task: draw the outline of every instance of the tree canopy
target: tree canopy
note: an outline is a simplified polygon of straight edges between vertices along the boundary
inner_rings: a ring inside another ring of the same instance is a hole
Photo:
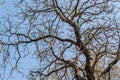
[[[119,0],[81,0],[21,0],[19,1],[15,1],[14,4],[15,11],[15,15],[10,14],[1,21],[0,26],[1,24],[0,33],[0,49],[1,63],[0,68],[4,71],[7,66],[11,66],[9,71],[5,71],[4,75],[9,72],[12,73],[17,71],[21,74],[25,75],[24,69],[19,69],[20,65],[22,59],[28,59],[29,55],[32,55],[37,61],[38,66],[35,66],[34,69],[29,70],[29,74],[26,77],[30,80],[119,80],[120,76],[119,72],[120,68],[119,62],[120,56],[120,28],[119,23],[120,25],[119,18]],[[32,61],[30,65],[35,65]],[[26,65],[29,63],[25,63]]]

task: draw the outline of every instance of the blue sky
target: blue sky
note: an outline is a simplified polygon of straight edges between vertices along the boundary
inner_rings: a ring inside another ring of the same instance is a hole
[[[10,76],[10,77],[9,76],[11,68],[11,67],[9,63],[8,64],[6,68],[6,71],[5,69],[1,68],[0,66],[0,72],[1,76],[0,75],[0,80],[2,80],[4,72],[4,69],[5,70],[5,73],[4,80],[6,80],[8,77],[10,78],[8,80],[28,80],[25,78],[28,74],[30,69],[32,69],[37,66],[39,65],[37,65],[38,61],[34,58],[36,57],[32,55],[30,55],[26,57],[21,59],[19,62],[19,66],[18,67],[20,70],[21,71],[24,73],[26,73],[24,76],[19,73],[20,72],[14,71],[12,76]],[[0,5],[0,13],[1,11],[0,16],[0,22],[2,23],[3,22],[3,18],[6,18],[10,15],[15,15],[16,11],[17,11],[14,6],[14,3],[13,2],[18,0],[6,0],[6,2],[5,3]],[[4,57],[1,57],[5,54],[0,54],[0,65],[2,64],[2,58]],[[30,52],[33,53],[35,52]],[[13,62],[14,64],[14,59]],[[32,47],[31,48],[32,50]]]

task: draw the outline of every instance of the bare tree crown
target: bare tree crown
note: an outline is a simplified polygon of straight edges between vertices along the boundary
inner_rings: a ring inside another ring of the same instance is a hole
[[[6,18],[6,23],[1,23],[2,26],[0,30],[0,36],[2,37],[0,40],[1,52],[2,57],[3,55],[3,59],[4,69],[8,65],[7,62],[12,65],[11,73],[15,69],[20,72],[19,70],[20,62],[24,57],[31,55],[35,55],[39,62],[37,67],[29,72],[29,80],[115,80],[120,78],[119,70],[117,62],[119,61],[120,57],[119,51],[120,47],[119,43],[120,35],[119,37],[120,31],[119,22],[117,18],[118,8],[117,3],[118,5],[119,1],[109,0],[29,0],[31,1],[25,0],[21,0],[16,6],[17,9],[19,9],[17,14],[13,17]],[[114,76],[117,74],[119,76]],[[13,19],[17,19],[16,21]]]

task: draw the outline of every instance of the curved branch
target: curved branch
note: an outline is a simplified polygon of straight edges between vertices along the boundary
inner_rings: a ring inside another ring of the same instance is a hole
[[[52,71],[47,74],[44,74],[39,71],[36,71],[32,73],[37,73],[44,76],[48,76],[55,72],[57,72],[67,67],[71,67],[68,65],[64,65],[66,66],[63,66],[57,69],[52,70]]]
[[[53,38],[63,42],[69,42],[76,45],[76,42],[70,39],[63,39],[59,37],[52,35],[45,35],[47,36],[43,36],[35,39],[31,39],[28,41],[21,41],[14,43],[5,43],[1,41],[0,42],[5,45],[17,45],[21,43],[30,43],[34,42],[48,38]]]
[[[112,68],[118,61],[118,59],[115,59],[115,60],[111,62],[108,66],[100,75],[98,79],[99,79],[104,75],[109,72]]]
[[[117,54],[118,54],[116,59],[109,64],[106,69],[102,72],[98,78],[99,79],[104,75],[109,72],[112,68],[119,60],[118,56],[120,53],[120,44],[119,42],[118,49]]]
[[[66,22],[68,20],[60,8],[59,8],[56,0],[51,0],[53,1],[53,5],[56,12],[62,20]]]

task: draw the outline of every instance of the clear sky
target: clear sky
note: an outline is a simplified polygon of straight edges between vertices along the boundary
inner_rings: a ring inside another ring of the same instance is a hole
[[[14,71],[12,76],[10,76],[10,77],[9,76],[11,68],[9,62],[8,65],[6,68],[7,69],[3,69],[0,65],[0,76],[0,80],[4,80],[2,78],[3,78],[4,72],[5,70],[5,74],[4,79],[5,80],[8,78],[8,77],[10,78],[8,80],[26,80],[28,80],[24,77],[28,75],[30,69],[32,69],[37,66],[39,65],[37,65],[38,61],[36,59],[35,61],[35,56],[31,55],[30,55],[26,57],[21,59],[19,62],[19,64],[18,68],[24,73],[27,73],[24,75],[22,75],[18,72]],[[0,22],[2,23],[3,22],[3,18],[7,18],[9,14],[10,15],[15,15],[16,11],[17,11],[14,6],[14,1],[18,1],[16,0],[6,0],[5,3],[0,5]],[[0,54],[0,64],[1,66],[2,65],[3,59],[3,55],[5,54]],[[31,53],[35,53],[33,52],[31,51]],[[32,46],[31,49],[32,51]]]

